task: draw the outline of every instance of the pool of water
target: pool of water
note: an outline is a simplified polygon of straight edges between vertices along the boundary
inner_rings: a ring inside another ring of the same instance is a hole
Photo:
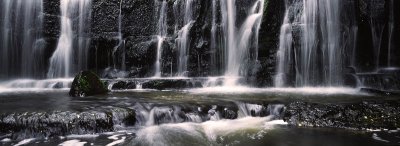
[[[118,125],[107,131],[85,133],[79,132],[53,136],[36,136],[30,132],[21,137],[21,131],[17,137],[13,132],[0,131],[0,141],[1,145],[80,145],[256,145],[299,146],[328,145],[361,146],[370,145],[375,146],[400,144],[400,135],[397,130],[378,131],[326,128],[298,127],[289,125],[281,119],[275,117],[273,108],[291,102],[300,101],[318,103],[334,103],[338,104],[368,101],[388,101],[397,100],[399,97],[389,96],[376,96],[360,93],[357,89],[333,88],[311,88],[293,89],[289,88],[257,89],[240,87],[235,89],[231,88],[225,88],[177,90],[167,90],[163,91],[151,90],[129,90],[113,91],[106,95],[78,98],[68,97],[68,89],[0,89],[0,113],[3,118],[10,114],[19,113],[36,113],[61,112],[65,111],[77,113],[96,110],[100,111],[117,108],[130,109],[135,111],[136,121],[135,125]],[[238,111],[235,118],[228,119],[218,112],[227,110]],[[269,114],[258,113],[257,109],[268,109]],[[186,114],[183,119],[179,117],[183,112]]]

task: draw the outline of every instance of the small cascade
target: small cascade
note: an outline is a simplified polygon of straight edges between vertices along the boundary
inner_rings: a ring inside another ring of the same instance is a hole
[[[160,3],[158,0],[155,0],[156,5],[159,7],[158,21],[157,40],[158,38],[157,49],[157,58],[155,64],[155,73],[154,77],[161,77],[162,73],[162,48],[164,40],[167,35],[167,2],[168,1],[164,0]]]
[[[73,42],[76,37],[76,33],[75,35],[74,30],[74,17],[78,17],[80,21],[82,26],[78,26],[83,29],[78,31],[84,33],[85,23],[88,18],[87,14],[81,14],[78,12],[85,12],[90,3],[90,0],[61,0],[60,8],[62,17],[61,18],[61,33],[57,47],[55,51],[50,59],[50,64],[48,74],[47,76],[50,78],[61,77],[70,77],[74,70],[72,65],[74,60],[74,52],[73,48],[75,43]],[[78,36],[78,40],[82,40]],[[74,16],[78,13],[78,16]],[[79,54],[85,54],[84,52]],[[82,34],[77,34],[80,35]],[[87,51],[82,51],[85,52]]]
[[[185,0],[185,2],[178,0],[179,1],[175,1],[174,5],[175,13],[179,13],[178,14],[174,14],[179,17],[182,13],[183,15],[183,23],[181,23],[177,22],[176,27],[176,28],[180,25],[184,26],[178,31],[178,37],[176,40],[176,42],[179,54],[178,57],[178,69],[177,76],[183,77],[187,76],[187,74],[188,66],[187,66],[189,58],[189,52],[188,52],[190,45],[190,31],[194,22],[194,11],[194,5],[196,1],[197,0]]]
[[[17,76],[30,77],[41,77],[40,73],[43,65],[42,60],[42,56],[36,56],[44,54],[42,53],[43,41],[40,41],[42,36],[43,18],[43,0],[2,0],[0,3],[0,17],[2,21],[0,21],[0,62],[0,77],[13,77]]]
[[[279,87],[285,84],[285,77],[295,74],[295,86],[340,86],[342,83],[342,79],[341,75],[342,71],[342,50],[340,38],[340,8],[339,1],[323,0],[316,1],[308,0],[303,0],[303,4],[302,8],[295,4],[286,7],[287,11],[285,21],[281,28],[280,45],[278,53],[278,71],[275,80],[275,85]],[[288,13],[297,13],[294,17],[293,22],[288,22]],[[296,39],[292,33],[291,32],[296,32]],[[292,49],[292,42],[296,43]],[[288,11],[300,10],[296,12],[290,12]]]
[[[237,79],[241,76],[246,76],[246,68],[244,62],[249,62],[253,57],[253,61],[257,59],[257,54],[251,54],[249,49],[253,48],[257,49],[258,39],[258,32],[260,28],[261,22],[262,17],[264,9],[264,0],[260,0],[256,1],[254,5],[250,9],[247,17],[241,26],[237,31],[236,28],[236,10],[235,1],[227,0],[229,1],[221,1],[222,13],[222,19],[224,27],[225,43],[225,52],[227,57],[226,64],[226,69],[225,74],[228,78],[233,80],[226,81],[225,86],[235,86],[237,83]],[[258,52],[256,50],[251,52]]]
[[[285,106],[281,104],[276,104],[264,105],[245,103],[240,102],[236,102],[229,106],[211,105],[204,106],[192,105],[162,105],[143,103],[137,103],[132,107],[136,112],[136,126],[151,126],[172,123],[183,123],[185,122],[200,123],[208,121],[217,121],[225,119],[239,119],[249,117],[263,117],[280,118],[285,110]]]

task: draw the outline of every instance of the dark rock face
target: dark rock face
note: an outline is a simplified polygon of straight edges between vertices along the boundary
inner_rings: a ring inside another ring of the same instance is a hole
[[[365,129],[397,129],[400,125],[400,113],[399,102],[388,102],[382,103],[368,102],[349,104],[317,104],[301,102],[296,102],[288,105],[284,115],[283,119],[291,125],[301,126],[322,127],[346,128]]]
[[[90,71],[82,71],[75,77],[70,90],[69,95],[73,97],[80,97],[96,95],[100,94],[104,94],[108,92],[108,91],[104,84],[103,83],[96,74]]]

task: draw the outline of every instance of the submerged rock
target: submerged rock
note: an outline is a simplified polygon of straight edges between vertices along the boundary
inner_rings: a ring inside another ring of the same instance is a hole
[[[75,77],[70,90],[69,95],[73,97],[82,97],[96,95],[100,94],[104,94],[108,92],[108,90],[98,76],[94,73],[90,71],[82,71]]]

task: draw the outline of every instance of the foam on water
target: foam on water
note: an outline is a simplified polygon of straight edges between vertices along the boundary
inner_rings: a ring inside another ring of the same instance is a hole
[[[58,79],[47,79],[43,80],[27,79],[20,79],[2,82],[0,82],[0,87],[7,88],[52,88],[57,85],[61,87],[59,88],[68,88],[72,82],[74,80],[71,78],[60,78]],[[58,85],[56,84],[60,84]]]
[[[319,94],[324,95],[343,94],[347,94],[352,95],[361,94],[361,92],[356,88],[345,88],[339,87],[335,88],[331,87],[314,87],[292,88],[254,88],[243,86],[222,86],[218,87],[212,87],[193,89],[188,90],[189,93],[196,94],[243,94],[264,93],[287,93],[308,94]]]
[[[15,145],[13,146],[19,146],[28,144],[34,141],[35,139],[36,138],[32,138],[28,139],[25,139],[19,142]]]
[[[69,140],[64,142],[58,145],[61,146],[83,146],[88,142],[82,142],[79,140],[74,140],[76,139],[73,140]]]
[[[78,135],[73,134],[71,135],[66,136],[67,138],[72,139],[79,139],[77,138],[81,139],[84,138],[82,139],[89,138],[95,138],[100,136],[97,134],[92,134]]]
[[[7,142],[11,142],[11,139],[9,138],[5,138],[1,140],[1,142],[6,143]]]
[[[126,138],[126,136],[123,136],[121,139],[117,140],[114,141],[106,145],[107,146],[112,146],[120,144],[120,143],[124,143]]]
[[[147,145],[162,145],[174,143],[175,144],[183,144],[185,143],[180,143],[177,141],[186,141],[183,139],[195,140],[196,144],[204,144],[209,145],[216,142],[218,137],[238,133],[236,132],[251,131],[261,131],[271,129],[278,125],[284,125],[288,124],[282,121],[271,121],[272,117],[246,117],[234,120],[229,120],[209,121],[201,123],[189,123],[169,124],[165,124],[154,126],[149,126],[142,129],[137,132],[137,138],[132,142]]]

